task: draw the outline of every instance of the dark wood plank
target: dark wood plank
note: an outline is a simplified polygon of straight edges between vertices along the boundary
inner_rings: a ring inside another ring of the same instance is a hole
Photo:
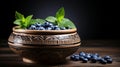
[[[67,59],[67,63],[58,65],[54,65],[50,66],[37,64],[29,64],[22,62],[21,57],[12,52],[9,48],[0,48],[0,52],[3,52],[1,53],[0,54],[0,66],[11,67],[17,67],[15,66],[20,67],[119,67],[120,63],[120,52],[119,47],[81,47],[78,49],[79,50],[75,52],[76,54],[82,51],[92,53],[98,53],[102,56],[106,55],[110,55],[113,59],[114,60],[112,64],[107,64],[93,63],[87,62],[89,63],[83,63],[80,61],[72,61],[71,62],[70,57],[65,58]]]
[[[22,61],[21,57],[11,51],[8,46],[7,41],[8,40],[2,40],[4,41],[0,41],[0,45],[1,43],[0,48],[0,67],[120,67],[120,40],[86,40],[82,41],[82,44],[78,50],[78,51],[75,52],[76,54],[82,51],[90,53],[98,53],[102,56],[106,55],[110,55],[113,59],[113,63],[111,64],[104,64],[106,65],[98,63],[93,63],[87,62],[89,63],[83,63],[80,61],[72,61],[71,62],[70,57],[68,57],[66,58],[67,62],[68,63],[57,65],[51,65],[53,66],[49,65],[51,66],[36,64],[29,64],[22,62]]]

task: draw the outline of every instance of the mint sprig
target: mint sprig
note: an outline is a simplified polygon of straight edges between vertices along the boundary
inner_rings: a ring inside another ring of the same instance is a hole
[[[31,25],[31,22],[30,22],[33,16],[34,15],[30,15],[25,18],[24,15],[16,11],[15,15],[16,21],[15,19],[14,24],[19,25],[21,29],[22,28],[26,28]]]
[[[63,7],[62,7],[56,12],[56,16],[55,17],[53,16],[49,16],[44,20],[46,20],[53,23],[58,25],[59,27],[63,27],[76,28],[74,24],[70,19],[64,18],[65,14],[65,11]]]
[[[54,24],[60,26],[58,27],[63,27],[76,28],[74,24],[70,19],[66,18],[65,17],[65,12],[64,7],[62,7],[57,11],[55,16],[48,16],[44,21],[44,19],[37,19],[39,18],[35,19],[32,19],[33,15],[30,15],[26,17],[24,17],[24,15],[16,11],[15,14],[16,21],[15,19],[14,24],[18,25],[19,26],[21,27],[19,28],[25,29],[29,27],[31,25],[37,23],[41,23],[42,24],[46,22],[45,20],[47,20],[48,21],[53,23]]]

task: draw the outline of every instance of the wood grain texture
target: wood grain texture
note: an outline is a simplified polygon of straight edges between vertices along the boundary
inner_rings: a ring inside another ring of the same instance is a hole
[[[0,67],[120,67],[120,47],[116,45],[120,45],[119,44],[118,41],[114,41],[115,42],[109,41],[103,41],[99,40],[101,41],[97,40],[98,41],[91,40],[93,41],[87,41],[87,43],[83,45],[81,45],[81,47],[75,52],[76,54],[82,51],[90,53],[99,53],[101,57],[102,56],[109,55],[113,58],[113,63],[111,64],[106,64],[94,63],[86,62],[88,63],[83,63],[80,61],[74,61],[70,60],[70,57],[68,57],[66,58],[67,62],[64,64],[54,65],[50,65],[34,64],[29,64],[22,62],[22,61],[21,57],[12,52],[8,47],[0,47]],[[105,46],[102,44],[108,45],[104,47]],[[109,45],[109,42],[111,46],[107,46]],[[115,43],[117,42],[117,44]],[[90,45],[91,44],[93,45]],[[112,44],[114,45],[111,45]]]
[[[92,53],[98,53],[102,56],[106,55],[110,55],[113,59],[113,63],[111,64],[106,64],[94,63],[86,62],[88,63],[83,63],[80,61],[72,61],[71,62],[70,57],[68,57],[66,58],[67,62],[65,64],[53,65],[47,65],[33,64],[29,64],[22,62],[22,61],[21,57],[12,52],[9,48],[0,48],[0,67],[4,67],[2,66],[7,67],[119,67],[120,63],[120,52],[119,47],[80,47],[77,52],[75,52],[76,54],[82,51]]]

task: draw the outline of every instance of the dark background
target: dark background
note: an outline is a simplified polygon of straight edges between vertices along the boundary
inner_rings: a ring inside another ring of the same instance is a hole
[[[15,15],[15,11],[17,11],[25,15],[26,16],[32,14],[34,15],[34,18],[43,18],[43,19],[50,15],[52,15],[54,16],[56,12],[59,8],[63,6],[65,9],[66,13],[65,17],[66,17],[72,20],[75,24],[77,26],[78,32],[82,40],[87,39],[120,39],[119,26],[117,19],[117,14],[118,16],[117,10],[119,9],[118,6],[120,4],[117,4],[118,2],[114,0],[115,1],[105,0],[2,0],[4,1],[0,1],[0,39],[7,39],[12,31],[12,27],[16,25],[13,25],[13,21],[15,20],[14,15]]]

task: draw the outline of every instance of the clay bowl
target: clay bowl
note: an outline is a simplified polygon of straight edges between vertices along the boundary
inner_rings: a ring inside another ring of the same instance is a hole
[[[76,29],[62,30],[29,30],[19,29],[19,27],[17,26],[15,27],[13,27],[13,31],[10,36],[8,40],[8,42],[10,49],[21,56],[24,62],[29,63],[34,63],[51,64],[63,63],[65,62],[65,58],[70,55],[74,53],[79,47],[81,43],[80,40],[80,38],[76,31],[77,31]]]

